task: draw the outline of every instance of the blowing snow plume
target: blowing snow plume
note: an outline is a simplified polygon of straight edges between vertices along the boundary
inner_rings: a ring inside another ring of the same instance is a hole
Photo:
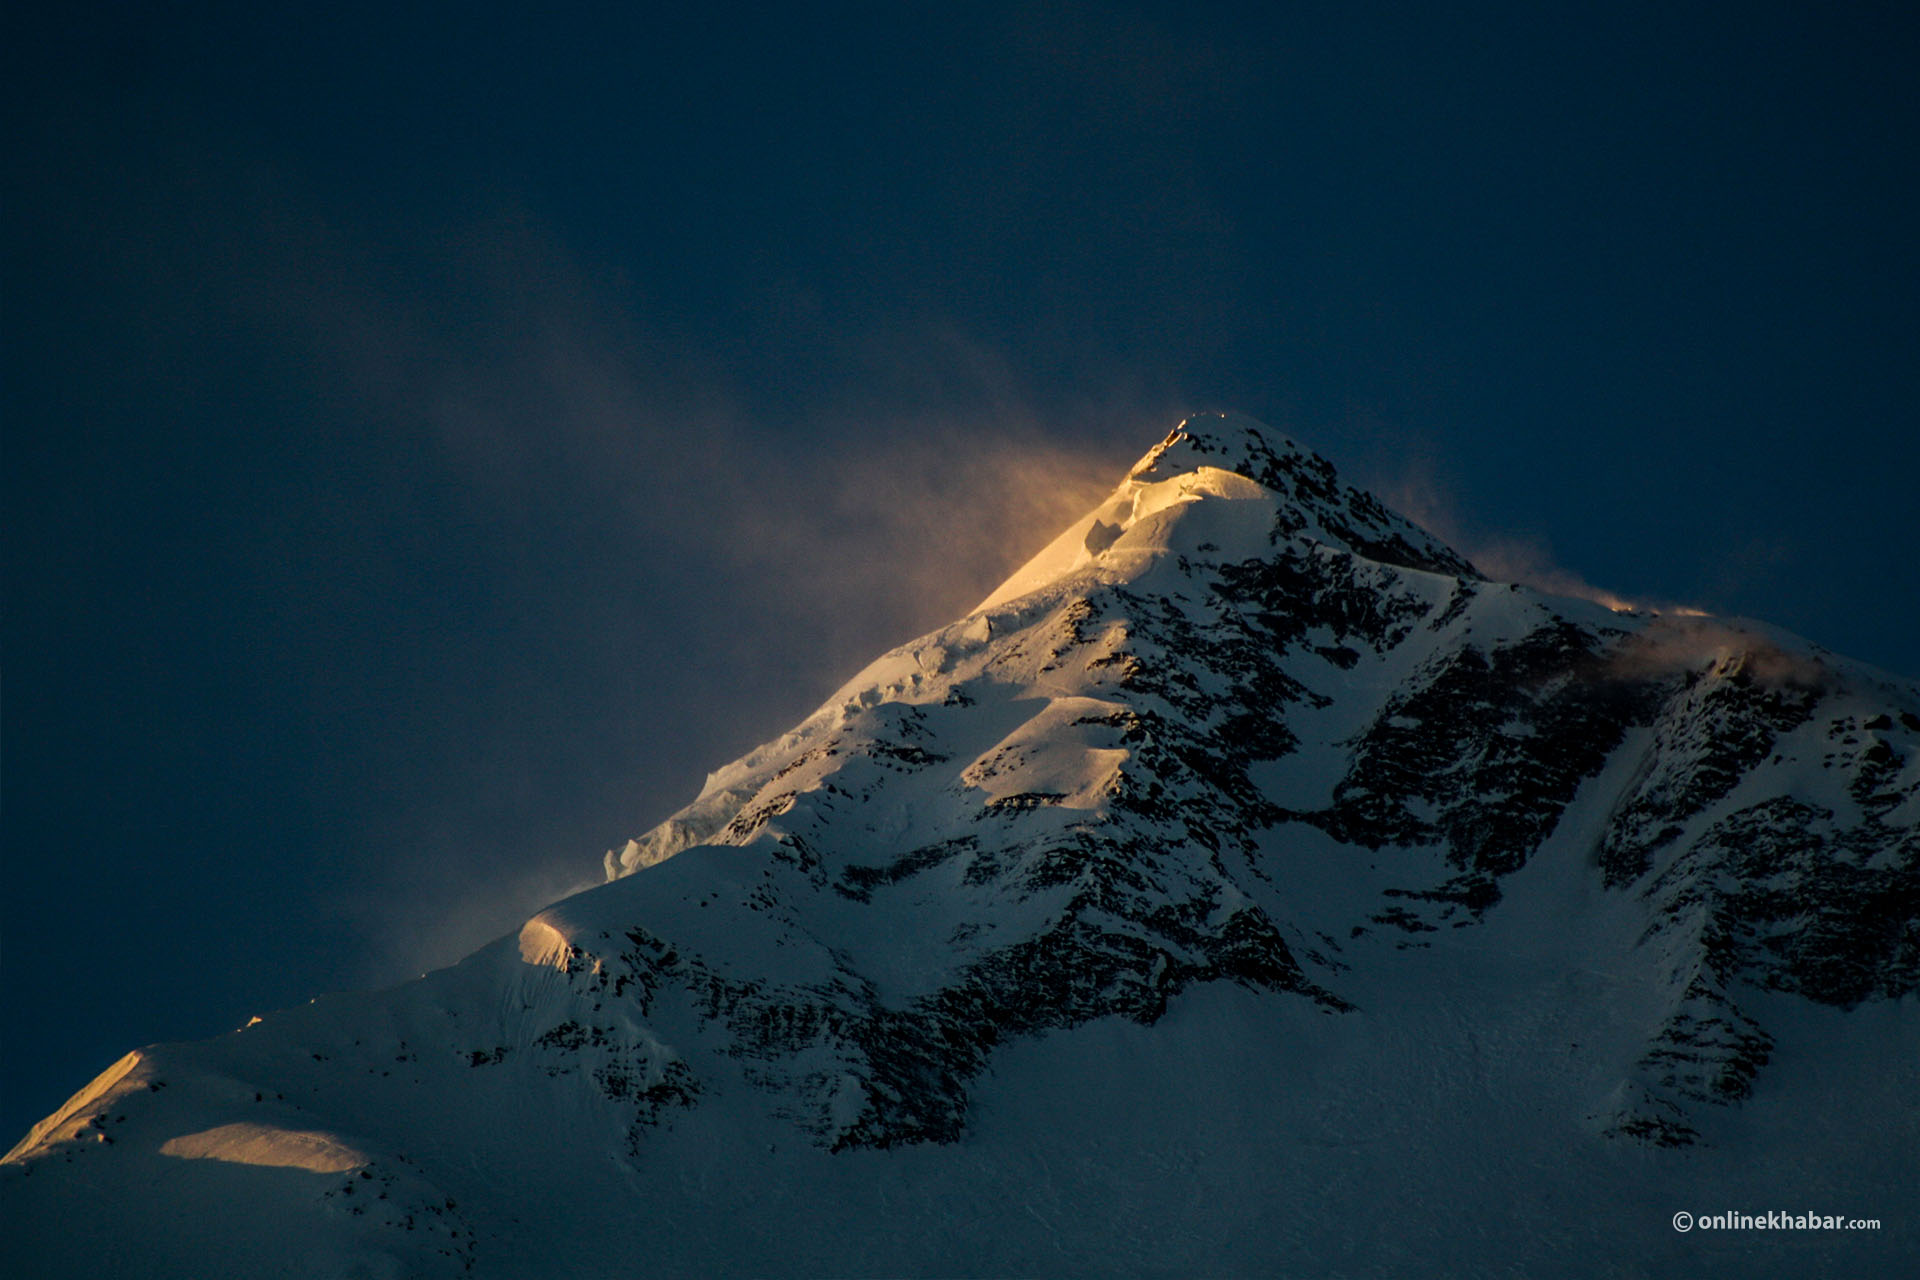
[[[1692,613],[1656,616],[1647,626],[1621,643],[1613,662],[1619,674],[1629,677],[1656,677],[1705,669],[1723,677],[1743,674],[1762,685],[1816,688],[1837,680],[1837,673],[1820,658],[1818,650],[1797,639],[1780,635],[1761,624]]]
[[[1645,612],[1679,616],[1702,617],[1711,615],[1691,605],[1650,600],[1637,595],[1631,597],[1593,583],[1580,573],[1562,564],[1544,540],[1476,529],[1429,464],[1401,460],[1400,478],[1384,487],[1393,506],[1458,549],[1482,572],[1492,580],[1517,583],[1554,595],[1585,600],[1617,612]]]
[[[703,772],[799,714],[871,655],[965,607],[1090,502],[1126,461],[1091,443],[1105,414],[1058,415],[1034,404],[990,352],[906,333],[867,342],[854,373],[885,365],[878,389],[795,410],[768,392],[769,370],[729,366],[666,321],[642,282],[621,290],[526,214],[510,212],[403,247],[321,216],[293,189],[274,191],[253,220],[226,218],[205,253],[208,324],[239,324],[313,378],[317,425],[287,435],[323,442],[258,541],[317,569],[299,601],[301,662],[257,681],[315,687],[305,718],[328,820],[297,825],[327,882],[291,898],[329,934],[343,917],[366,943],[367,971],[337,981],[385,981],[452,959],[589,870],[609,835],[669,811]],[[241,284],[211,268],[223,254],[248,266]],[[1116,402],[1113,419],[1146,420],[1138,407]]]

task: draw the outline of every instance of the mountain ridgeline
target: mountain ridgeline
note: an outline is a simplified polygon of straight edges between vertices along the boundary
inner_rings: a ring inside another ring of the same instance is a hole
[[[964,619],[880,657],[793,731],[713,774],[694,803],[605,857],[609,883],[554,905],[462,964],[386,992],[328,998],[221,1039],[134,1052],[16,1146],[0,1175],[10,1225],[54,1274],[86,1272],[110,1245],[154,1274],[298,1256],[320,1274],[517,1274],[541,1259],[570,1274],[612,1274],[643,1257],[654,1271],[1357,1271],[1385,1266],[1408,1241],[1445,1242],[1449,1197],[1550,1183],[1745,1189],[1767,1133],[1826,1132],[1879,1147],[1795,1149],[1804,1185],[1868,1196],[1912,1148],[1920,904],[1920,688],[1755,623],[1612,609],[1495,580],[1278,432],[1232,414],[1184,421],[1087,514]],[[1336,1189],[1360,1170],[1430,1206],[1368,1245],[1341,1235]],[[1831,1068],[1907,1103],[1861,1138],[1825,1117]],[[1576,1222],[1529,1229],[1511,1255],[1546,1272],[1580,1258],[1600,1227]],[[182,1198],[219,1196],[218,1230],[169,1226]],[[1725,1252],[1687,1264],[1751,1273],[1756,1257]]]

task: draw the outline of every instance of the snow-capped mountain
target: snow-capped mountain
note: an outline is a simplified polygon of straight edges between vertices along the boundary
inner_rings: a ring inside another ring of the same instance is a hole
[[[1365,1274],[1401,1272],[1795,1274],[1830,1266],[1883,1274],[1920,1248],[1920,688],[1754,623],[1627,612],[1496,582],[1281,434],[1237,416],[1183,422],[1092,510],[962,620],[880,657],[793,731],[713,774],[694,803],[606,857],[607,884],[556,904],[466,962],[389,991],[325,998],[216,1040],[132,1052],[30,1133],[0,1167],[9,1246],[37,1274]],[[1778,1211],[1881,1220],[1880,1229],[1676,1233],[1673,1214]]]

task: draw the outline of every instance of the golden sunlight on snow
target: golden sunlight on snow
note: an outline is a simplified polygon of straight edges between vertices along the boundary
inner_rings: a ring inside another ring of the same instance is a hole
[[[1170,508],[1208,498],[1255,501],[1273,496],[1257,482],[1230,471],[1203,465],[1163,480],[1144,482],[1133,477],[1143,474],[1144,458],[1104,503],[1080,519],[1026,563],[974,609],[975,613],[995,608],[1050,583],[1097,560],[1134,525]],[[1134,549],[1150,550],[1151,543]]]
[[[562,964],[568,954],[570,943],[564,934],[542,916],[536,916],[524,924],[519,936],[520,957],[527,964],[543,966],[556,966]]]
[[[161,1154],[186,1159],[210,1159],[257,1166],[297,1168],[319,1173],[342,1173],[369,1163],[367,1156],[332,1135],[320,1131],[288,1130],[258,1123],[238,1122],[171,1139],[160,1148]]]

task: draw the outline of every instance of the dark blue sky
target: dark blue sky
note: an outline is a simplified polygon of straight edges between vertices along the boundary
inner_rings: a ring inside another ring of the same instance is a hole
[[[1920,676],[1919,471],[1919,39],[1910,5],[1273,5],[968,4],[931,16],[892,5],[581,7],[251,4],[7,11],[4,78],[4,829],[0,1122],[8,1141],[131,1046],[225,1031],[259,1011],[450,961],[593,871],[598,854],[690,798],[706,770],[788,726],[875,652],[966,609],[1187,409],[1241,408],[1289,430],[1482,556],[1648,598],[1761,617],[1900,673]]]

